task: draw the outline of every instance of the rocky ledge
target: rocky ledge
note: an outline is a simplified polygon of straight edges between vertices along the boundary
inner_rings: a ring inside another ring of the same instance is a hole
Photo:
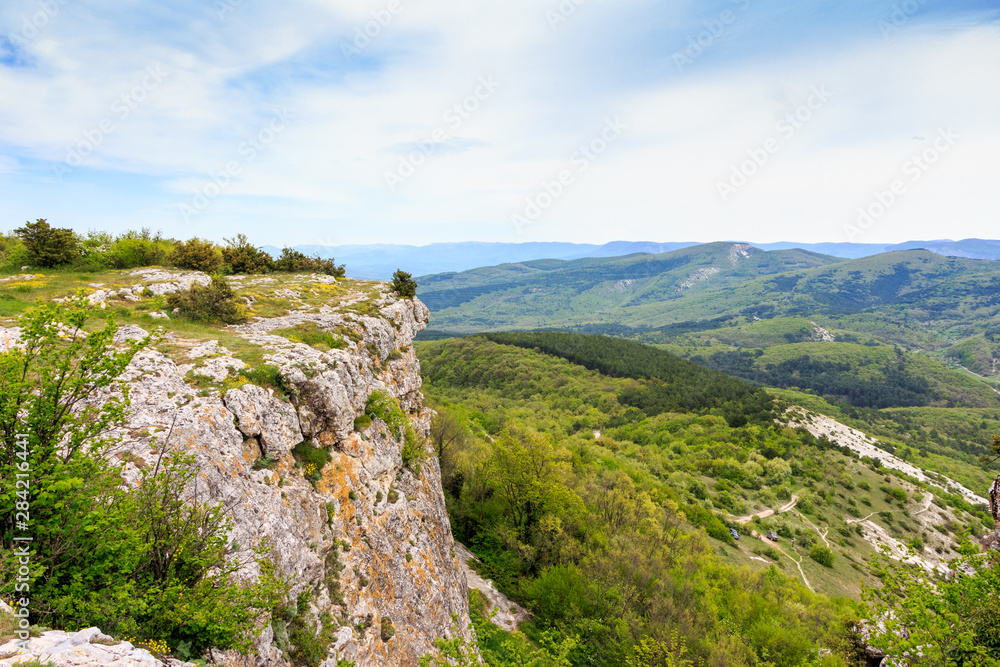
[[[371,393],[379,391],[396,400],[421,441],[428,435],[431,413],[423,405],[419,367],[411,341],[428,324],[429,312],[419,300],[399,299],[382,285],[367,285],[365,309],[351,309],[351,294],[328,307],[296,309],[281,317],[263,318],[227,330],[261,349],[266,364],[277,367],[285,392],[247,382],[238,375],[245,365],[216,343],[189,345],[194,364],[180,363],[153,346],[139,352],[110,394],[128,385],[131,405],[128,421],[118,432],[125,444],[116,453],[126,481],[137,481],[141,468],[154,465],[163,452],[181,451],[194,455],[200,468],[198,498],[232,506],[231,544],[244,556],[265,542],[281,576],[291,582],[290,600],[307,590],[311,597],[307,616],[318,630],[320,616],[328,613],[338,625],[324,667],[336,667],[338,660],[356,661],[356,665],[415,665],[423,654],[434,653],[434,638],[469,634],[468,591],[455,551],[435,456],[408,467],[403,464],[401,436],[380,419],[362,420]],[[263,625],[251,656],[212,653],[213,663],[273,667],[288,666],[288,646],[282,623]],[[342,349],[321,350],[273,332],[306,323],[343,338]],[[291,453],[303,440],[327,450],[331,461],[310,481]],[[58,665],[101,664],[105,652],[146,665],[132,647],[99,646],[80,639],[83,653],[104,652],[91,663],[55,661]],[[208,388],[191,382],[189,373],[200,373],[225,381],[222,387]],[[175,351],[186,342],[167,331],[160,339]],[[145,336],[145,331],[135,326],[121,329],[119,339]],[[249,580],[259,575],[253,563],[240,573]],[[16,330],[6,330],[7,338],[16,339]]]

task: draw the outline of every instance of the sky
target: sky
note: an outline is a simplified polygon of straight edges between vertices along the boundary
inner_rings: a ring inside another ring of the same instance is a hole
[[[0,6],[0,231],[43,217],[56,227],[117,232],[146,226],[175,238],[203,237],[218,241],[244,232],[258,245],[563,241],[600,243],[616,240],[865,242],[998,237],[997,158],[1000,153],[1000,1],[958,0],[705,0],[698,2],[642,0],[283,0],[5,0]]]

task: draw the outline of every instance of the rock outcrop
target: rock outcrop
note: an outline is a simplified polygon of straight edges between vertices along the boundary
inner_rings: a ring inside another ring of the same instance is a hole
[[[216,364],[229,386],[210,390],[185,382],[185,375],[206,366],[202,353],[230,358],[225,348],[195,349],[189,356],[196,364],[179,364],[154,346],[139,352],[110,394],[128,386],[131,404],[128,422],[117,433],[125,442],[119,453],[125,479],[134,483],[143,467],[153,466],[165,451],[193,454],[200,469],[196,490],[199,500],[225,503],[234,518],[230,541],[244,557],[254,548],[266,543],[280,574],[291,582],[290,600],[310,592],[308,619],[317,628],[324,613],[338,625],[324,666],[335,667],[338,660],[355,660],[357,665],[415,665],[423,654],[434,653],[433,639],[469,633],[468,592],[455,552],[435,457],[429,456],[408,468],[402,461],[402,436],[380,419],[361,420],[369,397],[377,389],[397,401],[418,438],[428,435],[431,413],[423,407],[418,362],[411,344],[414,336],[426,326],[430,312],[417,300],[403,300],[381,290],[364,312],[349,309],[349,302],[312,310],[301,308],[283,316],[228,328],[261,350],[266,364],[277,367],[283,392],[239,380],[240,364]],[[258,667],[277,667],[287,665],[287,640],[280,622],[262,627],[250,662]],[[344,348],[324,351],[271,332],[307,323],[343,338]],[[304,440],[327,451],[331,460],[311,481],[291,453]],[[246,666],[248,657],[215,653],[213,662]],[[141,337],[146,333],[134,326],[121,332],[121,339]],[[241,574],[250,579],[260,574],[252,561]],[[166,333],[163,343],[178,339]]]
[[[35,660],[40,664],[52,664],[61,666],[86,667],[106,666],[111,667],[194,667],[194,664],[171,659],[164,661],[158,659],[145,649],[139,648],[127,641],[118,641],[101,633],[98,628],[88,628],[75,633],[59,631],[46,631],[26,642],[15,639],[0,646],[0,666],[7,667]]]

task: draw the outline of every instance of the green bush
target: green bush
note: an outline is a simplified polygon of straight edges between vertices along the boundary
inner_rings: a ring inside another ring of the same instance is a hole
[[[279,259],[274,262],[274,270],[285,272],[307,272],[320,273],[342,278],[345,274],[345,266],[336,264],[333,258],[323,259],[316,255],[309,257],[297,250],[285,246]]]
[[[413,280],[411,274],[398,269],[393,275],[392,284],[393,290],[399,294],[402,298],[412,298],[416,296],[416,291],[418,286],[415,280]]]
[[[308,480],[314,482],[318,481],[322,476],[322,469],[330,462],[330,456],[326,449],[321,447],[317,447],[310,441],[306,440],[299,443],[292,450],[292,455],[305,470],[305,475]]]
[[[295,389],[281,374],[280,369],[272,365],[267,364],[239,371],[240,376],[257,386],[274,388],[280,397],[289,397],[295,394]]]
[[[401,456],[404,466],[413,471],[419,470],[419,466],[428,458],[428,454],[425,442],[413,430],[408,423],[405,428],[404,439],[404,443],[401,452]]]
[[[170,308],[179,309],[179,314],[184,318],[197,321],[219,321],[226,324],[235,324],[245,322],[248,318],[245,308],[234,301],[235,293],[227,281],[220,277],[213,277],[210,285],[206,286],[195,284],[188,290],[174,293],[167,296],[167,302]]]
[[[22,240],[14,233],[0,234],[0,266],[10,268],[11,272],[19,272],[20,266],[28,264],[32,261],[31,253],[24,244]]]
[[[381,620],[380,637],[383,642],[388,642],[395,634],[395,630],[391,618],[383,616]]]
[[[899,487],[894,487],[886,485],[883,485],[879,487],[882,492],[893,499],[894,499],[900,503],[906,503],[909,497],[905,490]]]
[[[219,272],[223,261],[221,253],[214,243],[195,237],[185,242],[181,241],[176,244],[171,255],[171,260],[176,267],[200,271],[211,274]]]
[[[827,568],[832,568],[835,560],[835,554],[828,548],[817,544],[817,545],[812,548],[809,553],[810,558]]]
[[[222,250],[223,261],[227,264],[232,273],[239,274],[253,274],[268,273],[274,269],[274,261],[266,252],[251,244],[245,234],[240,234],[232,239],[225,239],[227,245]]]
[[[381,390],[374,390],[366,403],[366,415],[372,418],[379,418],[388,425],[390,429],[394,431],[397,438],[403,439],[408,421],[395,399]]]
[[[45,219],[39,219],[35,222],[26,222],[25,226],[15,230],[15,234],[19,237],[27,249],[33,264],[45,268],[49,268],[69,263],[81,257],[79,238],[70,228],[52,228]]]
[[[310,591],[306,590],[299,595],[297,602],[295,615],[291,618],[288,624],[288,632],[289,638],[294,648],[291,652],[293,660],[297,663],[309,667],[317,667],[326,659],[329,648],[332,643],[337,625],[328,612],[320,615],[318,633],[314,628],[314,624],[308,618],[308,606],[311,596]]]
[[[167,264],[173,248],[173,241],[163,239],[158,231],[154,236],[148,228],[144,228],[138,232],[130,230],[116,237],[104,254],[104,261],[106,265],[116,269],[124,269]]]

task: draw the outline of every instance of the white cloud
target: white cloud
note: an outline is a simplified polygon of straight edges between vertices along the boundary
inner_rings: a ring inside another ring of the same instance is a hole
[[[664,46],[660,61],[648,59],[637,16],[652,15],[659,26],[679,21],[679,9],[643,0],[586,3],[553,31],[545,14],[559,3],[536,0],[491,4],[450,2],[310,0],[278,6],[235,3],[222,20],[204,3],[187,13],[134,3],[119,14],[83,0],[65,5],[56,19],[21,49],[35,66],[0,68],[0,143],[9,149],[0,180],[36,161],[62,161],[108,119],[114,127],[69,177],[80,188],[131,188],[144,218],[179,236],[187,232],[177,210],[231,161],[241,170],[195,219],[221,237],[243,229],[263,243],[304,242],[333,235],[342,242],[477,240],[753,239],[843,240],[843,225],[923,144],[911,138],[953,125],[962,140],[863,240],[882,241],[961,235],[995,236],[990,161],[1000,147],[1000,132],[994,129],[1000,101],[988,64],[1000,61],[1000,36],[994,26],[909,26],[890,38],[820,46],[814,52],[731,59],[726,66],[704,57],[679,76],[668,55],[682,44]],[[614,116],[628,123],[628,130],[535,221],[518,234],[510,219],[543,184],[571,164],[574,152]],[[725,203],[716,185],[770,137],[779,137],[779,150]],[[393,191],[385,176],[399,168],[400,149],[425,140],[442,129],[441,144],[461,150],[437,150]],[[811,87],[826,85],[834,95],[792,137],[780,137],[775,124],[806,101]],[[293,120],[249,161],[240,146],[267,126],[276,110],[286,110]],[[141,84],[150,65],[170,72],[123,118],[114,105]],[[481,77],[493,77],[501,84],[456,126],[446,114],[476,92]],[[15,220],[45,212],[33,189],[21,199],[0,203],[0,213]],[[31,2],[0,12],[0,32],[12,30]],[[346,60],[341,51],[368,24],[371,43]],[[81,211],[80,228],[101,226],[109,211]],[[90,186],[89,174],[100,174],[100,185]],[[118,207],[109,215],[134,219]]]

